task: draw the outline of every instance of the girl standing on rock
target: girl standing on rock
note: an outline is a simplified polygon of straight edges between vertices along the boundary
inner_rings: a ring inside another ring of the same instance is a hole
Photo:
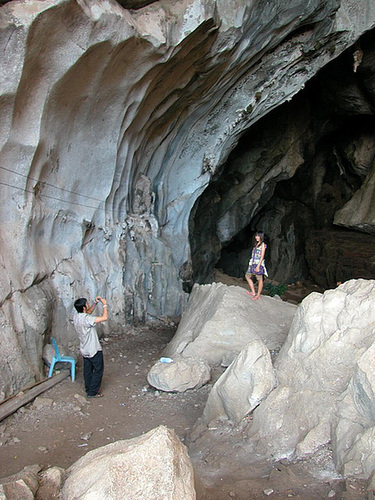
[[[250,289],[247,293],[252,296],[253,300],[256,300],[260,298],[261,293],[263,286],[263,276],[268,276],[265,263],[265,253],[267,246],[264,240],[264,233],[260,231],[255,234],[255,239],[256,243],[253,248],[251,257],[245,277],[249,285]],[[255,291],[254,284],[252,278],[254,275],[257,279],[258,287],[257,294]]]

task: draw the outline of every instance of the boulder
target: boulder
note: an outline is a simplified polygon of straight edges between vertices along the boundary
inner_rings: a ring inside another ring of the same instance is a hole
[[[211,379],[211,371],[210,367],[206,361],[195,358],[183,358],[179,355],[170,363],[164,363],[159,360],[150,370],[147,377],[149,384],[157,389],[168,392],[183,392],[189,389],[200,388]]]
[[[370,443],[373,436],[374,406],[372,348],[374,342],[373,327],[375,320],[375,280],[350,280],[334,290],[330,290],[322,294],[312,293],[302,302],[295,317],[287,339],[275,363],[279,385],[254,412],[254,419],[249,431],[249,439],[257,441],[258,451],[273,455],[275,459],[292,456],[301,457],[314,452],[334,438],[337,462],[342,469],[344,463],[347,471],[369,477],[374,458]],[[353,446],[351,453],[346,454],[347,443]],[[356,465],[349,465],[352,457]],[[359,449],[363,455],[361,459]]]
[[[173,359],[177,355],[204,359],[211,365],[220,364],[230,356],[234,359],[248,343],[255,339],[262,340],[269,350],[278,350],[283,345],[298,306],[281,301],[275,297],[262,296],[260,300],[255,301],[251,299],[244,288],[237,286],[230,286],[220,283],[215,283],[208,285],[194,285],[187,308],[182,317],[175,335],[162,354]]]
[[[21,472],[5,478],[1,480],[0,485],[2,487],[0,490],[0,499],[1,497],[1,493],[3,493],[5,498],[9,500],[33,500],[39,486],[38,474],[41,469],[40,465],[34,464],[36,465],[26,466]]]
[[[40,396],[36,397],[32,405],[33,410],[34,409],[51,408],[54,402],[52,398],[42,397],[44,396]]]
[[[36,500],[50,500],[54,498],[58,498],[60,493],[63,481],[64,470],[58,467],[54,466],[43,471],[39,474],[40,478],[40,485],[36,496]]]
[[[174,431],[163,426],[159,426],[145,434],[129,440],[116,442],[89,452],[69,468],[67,472],[68,476],[62,491],[62,500],[86,500],[95,498],[110,500],[139,500],[187,500],[196,498],[194,483],[194,471],[185,447],[179,440]]]
[[[245,289],[238,286],[228,286],[221,283],[213,283],[209,285],[194,285],[187,309],[184,313],[176,333],[171,341],[164,350],[163,354],[172,358],[178,354],[184,357],[198,357],[207,361],[212,365],[219,364],[230,355],[234,359],[251,340],[260,339],[271,350],[278,350],[283,344],[298,306],[282,302],[279,298],[262,296],[261,300],[251,300]]]
[[[18,479],[10,483],[3,485],[5,496],[4,498],[8,500],[34,500],[34,495],[26,482],[22,479]]]
[[[206,422],[223,416],[234,422],[238,423],[249,413],[254,410],[265,397],[272,391],[276,384],[276,379],[269,351],[261,340],[253,339],[241,352],[235,360],[218,380],[213,387],[210,393],[204,410],[203,417]]]
[[[148,382],[156,388],[167,391],[182,391],[190,388],[199,387],[210,379],[209,365],[219,365],[228,366],[246,346],[254,341],[253,346],[258,346],[253,353],[249,352],[239,359],[236,371],[242,369],[241,363],[248,362],[247,357],[254,363],[261,349],[263,362],[270,357],[262,354],[269,350],[279,350],[285,339],[297,307],[282,301],[278,298],[262,296],[261,300],[253,301],[242,287],[230,286],[220,283],[214,283],[210,285],[194,285],[187,309],[183,315],[175,336],[162,353],[175,361],[170,364],[156,363],[148,375]],[[212,398],[212,409],[207,410],[207,418],[211,418],[212,414],[225,414],[236,421],[244,416],[244,407],[245,413],[251,409],[246,399],[258,398],[249,394],[255,389],[247,387],[240,409],[228,410],[229,414],[216,408],[218,402]],[[273,388],[273,382],[269,381],[270,365],[265,370],[265,384],[269,393],[269,383]],[[229,406],[236,405],[236,401],[228,402]]]

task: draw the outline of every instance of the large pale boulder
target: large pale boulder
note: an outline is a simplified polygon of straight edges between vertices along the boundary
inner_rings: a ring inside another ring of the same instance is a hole
[[[375,280],[350,280],[334,290],[330,290],[321,295],[316,293],[310,294],[302,303],[295,317],[287,339],[275,363],[279,385],[266,399],[254,413],[253,424],[249,430],[249,437],[257,442],[259,449],[271,454],[276,458],[295,456],[300,457],[313,452],[332,439],[332,425],[335,421],[337,440],[341,440],[345,434],[345,427],[341,421],[341,417],[336,418],[337,406],[352,379],[352,396],[347,396],[345,401],[353,400],[347,411],[357,413],[352,404],[362,407],[362,413],[367,419],[367,429],[363,436],[363,443],[358,445],[363,452],[367,445],[366,454],[373,453],[368,445],[372,436],[371,417],[374,408],[372,378],[369,371],[363,371],[364,359],[371,359],[372,353],[370,349],[374,342],[375,306]],[[342,465],[345,461],[343,445],[335,445]],[[360,432],[357,424],[359,420],[353,417],[355,428],[351,433],[350,442]],[[372,465],[368,465],[360,470],[366,469],[367,478]],[[358,449],[351,452],[359,459]]]
[[[169,363],[164,363],[161,361],[156,362],[147,375],[147,379],[150,385],[158,389],[168,392],[183,392],[189,389],[199,388],[210,380],[211,376],[211,371],[210,367],[206,361],[194,358],[184,358],[178,355]]]
[[[68,476],[62,491],[62,500],[91,500],[95,499],[118,500],[182,500],[192,500],[196,498],[194,483],[194,471],[185,447],[177,437],[174,431],[160,425],[146,434],[129,440],[116,442],[89,452],[68,469]]]
[[[175,336],[165,349],[163,354],[172,358],[177,354],[186,357],[198,357],[206,360],[212,365],[219,364],[225,359],[233,360],[249,342],[255,339],[262,340],[269,350],[278,350],[283,345],[297,307],[273,297],[264,296],[259,300],[255,301],[251,299],[244,288],[236,286],[228,286],[221,283],[214,283],[210,285],[195,285],[191,294],[187,309],[184,313]]]
[[[276,378],[269,351],[265,346],[262,341],[255,339],[246,346],[218,380],[213,387],[210,393],[204,410],[203,417],[206,422],[218,418],[225,417],[232,421],[239,423],[246,415],[256,408],[259,404],[272,390],[276,384]]]

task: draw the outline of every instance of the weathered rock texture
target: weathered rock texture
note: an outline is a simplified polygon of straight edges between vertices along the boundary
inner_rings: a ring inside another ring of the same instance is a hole
[[[194,486],[194,471],[185,447],[180,441],[172,430],[160,426],[144,435],[125,441],[119,441],[89,452],[75,463],[67,472],[68,476],[62,491],[62,500],[101,498],[111,500],[133,499],[156,500],[192,500],[196,498],[196,494]]]
[[[2,479],[0,485],[0,498],[3,500],[34,500],[34,499],[39,487],[39,479],[38,475],[42,468],[38,465],[34,465],[30,466],[26,466],[23,470],[16,474],[7,478]]]
[[[374,447],[375,439],[375,342],[371,347],[361,356],[355,368],[354,374],[346,390],[337,405],[337,413],[332,425],[335,457],[338,468],[346,475],[353,475],[368,478],[375,472],[375,451]]]
[[[211,372],[210,367],[207,362],[200,359],[192,358],[185,358],[178,356],[173,359],[171,363],[164,363],[159,360],[150,370],[147,376],[147,380],[152,387],[168,392],[183,392],[189,389],[200,388],[210,380],[211,376]]]
[[[54,498],[58,498],[62,487],[64,475],[65,470],[55,466],[53,466],[39,473],[39,487],[37,491],[37,500],[50,500]]]
[[[223,363],[227,366],[252,340],[260,340],[270,350],[279,350],[284,343],[298,306],[284,302],[279,298],[264,296],[259,301],[253,301],[244,288],[236,286],[228,286],[221,283],[214,283],[210,285],[195,285],[190,296],[189,304],[181,319],[176,334],[164,350],[163,354],[172,358],[177,355],[188,358],[192,357],[204,359],[211,365]]]
[[[302,457],[312,453],[332,441],[335,462],[338,470],[348,475],[369,478],[375,469],[374,439],[375,419],[374,337],[375,313],[375,280],[353,280],[323,294],[311,293],[302,303],[295,317],[287,339],[275,363],[278,385],[254,412],[254,420],[248,431],[252,443],[256,442],[255,449],[261,453],[271,454],[275,459],[286,457]]]
[[[306,249],[305,256],[310,269],[310,273],[314,280],[324,288],[331,287],[335,284],[344,282],[352,278],[370,278],[375,276],[375,242],[372,237],[359,233],[340,231],[311,231],[306,239]]]
[[[51,333],[63,344],[75,338],[71,322],[72,300],[78,296],[105,295],[109,300],[111,321],[107,328],[120,331],[125,323],[144,321],[156,316],[181,314],[194,277],[205,277],[219,257],[221,247],[244,228],[271,198],[277,182],[290,178],[304,161],[291,132],[287,142],[273,145],[273,161],[250,166],[248,174],[232,176],[224,208],[209,204],[206,211],[197,210],[200,195],[225,169],[226,161],[240,139],[260,118],[292,98],[322,68],[374,26],[375,3],[371,0],[295,0],[291,2],[188,0],[151,2],[135,1],[118,3],[113,0],[45,0],[41,2],[12,0],[1,7],[1,43],[0,108],[1,257],[0,292],[2,343],[0,370],[2,397],[42,376],[42,348]],[[298,229],[291,225],[287,233],[285,219],[280,225],[288,245],[297,249]],[[199,229],[202,213],[208,221],[215,212],[218,218],[208,231]],[[373,67],[366,51],[356,74]],[[200,246],[198,234],[207,240],[200,254],[192,259]]]
[[[269,351],[261,340],[256,339],[250,342],[241,352],[214,385],[209,395],[208,400],[203,413],[203,419],[207,422],[214,419],[224,417],[238,424],[247,414],[252,412],[269,393],[273,390],[276,385],[276,376]]]
[[[375,213],[374,209],[375,189],[375,162],[373,162],[372,168],[361,187],[354,195],[344,206],[344,207],[336,212],[334,220],[335,224],[348,227],[373,234],[375,234]]]

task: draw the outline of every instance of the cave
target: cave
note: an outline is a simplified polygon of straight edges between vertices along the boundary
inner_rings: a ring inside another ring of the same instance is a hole
[[[13,373],[4,369],[2,399],[42,376],[41,352],[51,335],[62,330],[65,344],[76,340],[71,320],[73,297],[104,295],[112,302],[111,332],[121,332],[125,324],[143,324],[161,317],[179,317],[186,306],[193,284],[212,282],[215,266],[236,278],[244,275],[254,230],[262,227],[267,236],[270,279],[283,284],[310,278],[325,289],[353,277],[369,278],[374,276],[372,183],[373,179],[374,39],[370,16],[362,13],[371,8],[330,2],[296,3],[295,10],[271,4],[265,10],[261,2],[232,11],[214,2],[176,5],[175,24],[169,24],[171,12],[158,2],[87,3],[73,0],[29,7],[15,0],[1,6],[4,55],[2,76],[1,171],[2,207],[1,256],[1,311],[6,349],[2,366],[15,366]]]
[[[374,33],[370,32],[362,36],[355,46],[367,54],[368,64],[353,72],[353,47],[348,49],[336,59],[320,70],[290,102],[283,104],[256,123],[242,136],[223,167],[196,202],[190,225],[190,238],[193,274],[192,282],[207,283],[212,282],[215,266],[231,276],[242,277],[246,269],[252,245],[252,237],[256,230],[263,230],[268,238],[267,261],[270,277],[279,282],[289,284],[302,280],[311,280],[325,289],[352,278],[372,278],[374,274],[373,248],[375,243],[372,229],[365,225],[345,227],[334,215],[352,199],[369,177],[374,161],[374,136],[375,128],[371,62],[374,57]],[[269,183],[260,189],[256,182],[265,175],[269,175]]]
[[[8,402],[28,388],[44,383],[47,373],[42,354],[53,338],[67,351],[79,348],[73,321],[76,297],[105,297],[111,314],[102,327],[102,343],[111,338],[112,367],[118,378],[123,376],[115,348],[122,343],[135,356],[147,346],[148,363],[187,310],[196,285],[216,286],[215,276],[218,269],[236,282],[243,280],[256,230],[266,232],[268,280],[286,286],[307,282],[329,293],[344,284],[351,294],[351,280],[373,280],[375,276],[374,238],[375,114],[375,3],[371,0],[220,1],[216,0],[2,0],[0,10],[0,40],[3,56],[0,78],[0,205],[0,318],[1,324],[0,403]],[[157,333],[153,345],[143,329]],[[348,331],[357,318],[346,314]],[[364,474],[369,480],[371,465],[365,463]],[[352,341],[357,356],[363,345]],[[140,327],[138,339],[128,332]],[[363,342],[370,342],[368,329]]]

